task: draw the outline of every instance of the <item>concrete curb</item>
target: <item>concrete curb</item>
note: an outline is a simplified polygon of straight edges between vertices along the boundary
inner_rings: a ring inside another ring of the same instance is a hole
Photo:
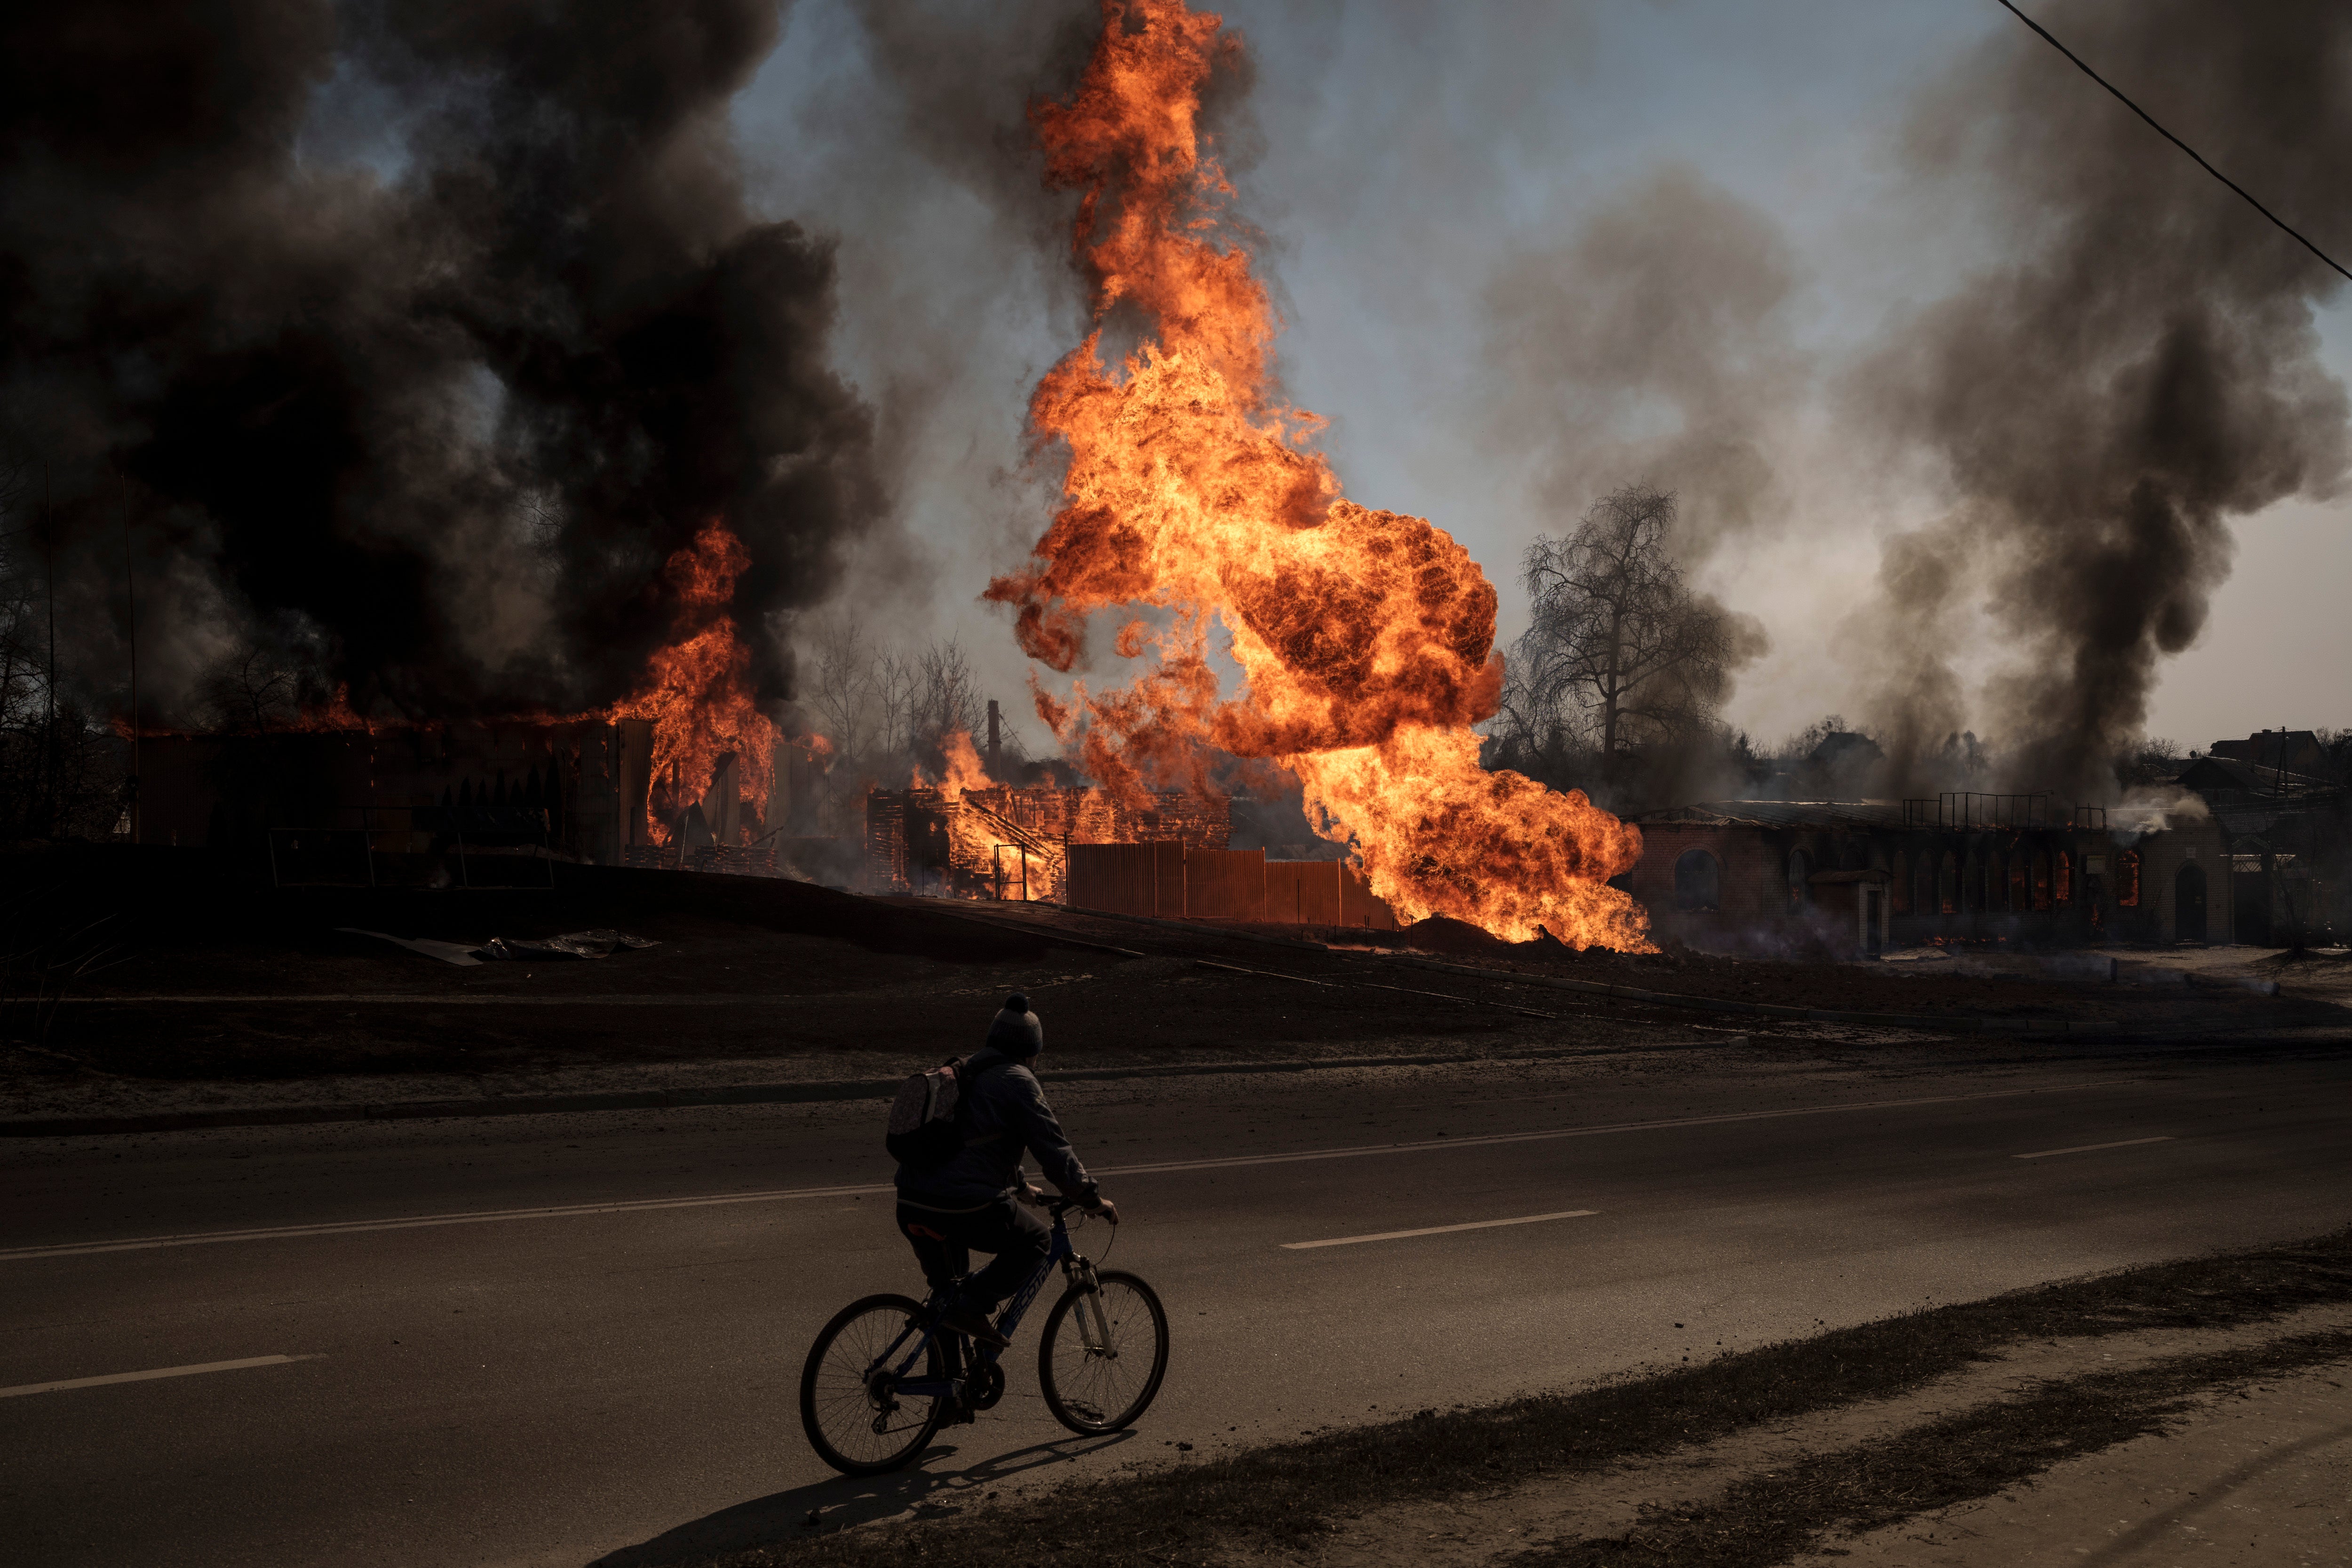
[[[1068,912],[1086,918],[1115,921],[1189,934],[1323,953],[1332,951],[1326,944],[1305,940],[1279,937],[1265,933],[1228,929],[1205,921],[1171,920],[1093,910],[1072,910]],[[1056,929],[1050,920],[1041,921],[1017,916],[1013,928],[1027,931],[1049,931]],[[982,923],[1004,923],[983,917],[964,917],[980,919]],[[1106,951],[1127,953],[1128,950],[1112,947]]]
[[[667,1109],[892,1098],[904,1079],[826,1079],[668,1089],[625,1090],[353,1104],[242,1108],[117,1116],[0,1119],[0,1138],[85,1136],[242,1127]],[[1037,1076],[1049,1082],[1310,1071],[1339,1068],[1467,1064],[1488,1061],[1561,1060],[1667,1050],[1737,1048],[1749,1044],[1747,1036],[1732,1035],[1718,1040],[1566,1049],[1534,1048],[1481,1054],[1454,1053],[1190,1063],[1049,1070]]]
[[[2003,1020],[1962,1015],[1924,1016],[1816,1009],[1650,991],[1634,987],[1481,968],[1405,955],[1389,955],[1389,962],[1498,982],[1585,993],[1689,1010],[1808,1022],[1828,1022],[1871,1026],[1895,1027],[1945,1034],[2012,1034],[2026,1037],[2063,1037],[2118,1033],[2116,1026],[2063,1019]],[[2135,1034],[2134,1038],[2157,1037]]]

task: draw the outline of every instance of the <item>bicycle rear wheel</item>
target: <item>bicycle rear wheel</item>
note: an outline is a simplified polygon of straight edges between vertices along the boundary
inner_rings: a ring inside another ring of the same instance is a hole
[[[808,1353],[800,1385],[800,1411],[805,1433],[821,1459],[845,1474],[868,1475],[901,1468],[920,1452],[947,1411],[949,1401],[933,1396],[898,1394],[892,1369],[903,1363],[914,1349],[921,1305],[901,1295],[876,1295],[857,1300],[837,1313],[820,1332]],[[943,1355],[936,1338],[927,1344],[910,1376],[934,1382],[945,1376]]]
[[[1118,1430],[1139,1417],[1157,1394],[1168,1363],[1169,1331],[1163,1308],[1150,1287],[1135,1275],[1106,1270],[1097,1275],[1098,1292],[1093,1295],[1075,1284],[1056,1301],[1044,1326],[1039,1352],[1040,1389],[1051,1413],[1066,1426],[1083,1435]]]

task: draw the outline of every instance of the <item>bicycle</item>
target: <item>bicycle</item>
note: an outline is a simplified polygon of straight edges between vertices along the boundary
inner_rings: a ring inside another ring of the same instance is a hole
[[[904,1468],[944,1421],[994,1407],[1005,1390],[1000,1347],[980,1345],[940,1323],[948,1293],[935,1289],[925,1302],[895,1293],[868,1296],[844,1307],[823,1329],[809,1352],[799,1390],[803,1428],[820,1458],[846,1475],[874,1475]],[[999,1313],[994,1326],[1009,1340],[1057,1263],[1068,1283],[1045,1320],[1039,1345],[1039,1380],[1046,1405],[1062,1426],[1086,1436],[1118,1430],[1140,1416],[1158,1393],[1168,1358],[1169,1332],[1165,1312],[1152,1288],[1130,1272],[1098,1269],[1072,1246],[1065,1214],[1082,1205],[1069,1197],[1045,1199],[1053,1221],[1050,1251],[1036,1271]]]

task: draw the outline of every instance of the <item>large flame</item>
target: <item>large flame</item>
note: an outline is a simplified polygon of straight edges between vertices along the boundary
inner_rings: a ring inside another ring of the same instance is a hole
[[[734,752],[740,795],[763,819],[771,794],[774,748],[781,732],[755,702],[750,673],[751,659],[726,607],[737,579],[751,564],[747,551],[723,522],[715,519],[706,524],[691,543],[670,556],[664,572],[677,595],[678,639],[652,655],[640,689],[605,712],[606,720],[633,718],[655,721],[654,749],[647,820],[656,843],[668,842],[672,818],[705,795],[723,755]]]
[[[1171,0],[1103,0],[1104,31],[1072,100],[1032,106],[1051,185],[1082,193],[1074,246],[1092,281],[1098,324],[1116,308],[1157,328],[1112,371],[1102,363],[1100,326],[1044,377],[1030,405],[1035,432],[1067,449],[1065,502],[1025,569],[993,581],[986,597],[1016,607],[1016,634],[1026,653],[1059,672],[1074,668],[1091,611],[1140,604],[1172,612],[1160,631],[1130,620],[1117,637],[1121,655],[1157,654],[1152,668],[1121,690],[1037,698],[1040,716],[1064,736],[1083,709],[1085,764],[1112,791],[1129,796],[1152,781],[1202,780],[1207,748],[1276,762],[1297,774],[1328,837],[1353,844],[1373,890],[1409,920],[1442,913],[1520,941],[1545,928],[1571,945],[1646,950],[1644,910],[1605,880],[1634,865],[1641,837],[1574,791],[1560,795],[1517,773],[1482,770],[1471,725],[1494,715],[1501,686],[1494,589],[1458,542],[1426,521],[1352,504],[1311,439],[1322,422],[1275,397],[1269,363],[1276,320],[1245,248],[1221,234],[1219,210],[1232,190],[1197,128],[1202,83],[1239,41],[1221,36],[1222,19]],[[1224,629],[1247,686],[1226,699],[1207,659],[1213,623]]]
[[[979,755],[969,730],[957,729],[950,733],[943,743],[945,767],[940,788],[944,798],[951,801],[960,799],[966,791],[989,788],[992,784],[985,764]]]

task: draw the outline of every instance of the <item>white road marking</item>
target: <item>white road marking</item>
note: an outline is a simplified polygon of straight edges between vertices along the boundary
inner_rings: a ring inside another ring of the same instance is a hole
[[[438,1007],[452,1005],[510,1005],[686,1007],[767,1006],[800,1005],[841,994],[530,994],[500,993],[406,994],[401,993],[330,994],[80,994],[57,999],[63,1004],[81,1005],[375,1005]]]
[[[1485,1229],[1593,1215],[1600,1211],[1579,1210],[1395,1231],[1338,1238],[1281,1244],[1283,1249],[1302,1250]]]
[[[56,1381],[0,1388],[0,1399],[47,1393],[284,1364],[319,1357],[277,1354],[257,1357]]]
[[[1237,1156],[1126,1166],[1096,1173],[1101,1175],[1129,1174],[1249,1166],[1457,1148],[1468,1148],[1770,1120],[1801,1116],[1906,1108],[2094,1089],[2109,1086],[2088,1082],[2044,1089],[2010,1090],[1659,1120],[1516,1133],[1489,1134],[1306,1152]]]
[[[521,1220],[568,1217],[891,1192],[887,1184],[764,1191],[739,1194],[471,1212],[176,1235],[97,1243],[52,1245],[0,1251],[0,1261],[16,1261],[37,1258],[73,1256],[289,1237],[344,1235]]]
[[[194,1233],[0,1249],[0,1262],[284,1238],[347,1235],[511,1221],[574,1217],[891,1193],[887,1183],[467,1212]],[[2110,1083],[2088,1082],[2053,1087],[1829,1105],[1318,1150],[1105,1167],[1094,1173],[1105,1177],[1198,1171],[1473,1148],[1808,1116],[1913,1108],[2113,1087]]]
[[[2011,1158],[2021,1160],[2032,1160],[2084,1152],[2138,1146],[2161,1142],[2175,1141],[2170,1134],[2152,1137],[2017,1154]]]

